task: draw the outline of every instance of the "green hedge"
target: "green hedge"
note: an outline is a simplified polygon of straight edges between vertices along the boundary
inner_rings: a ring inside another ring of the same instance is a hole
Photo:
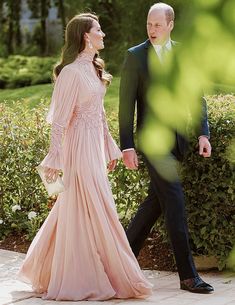
[[[29,110],[23,106],[21,102],[16,102],[12,108],[0,103],[0,124],[1,128],[0,147],[0,218],[3,222],[0,226],[0,238],[14,232],[25,232],[31,240],[49,211],[48,205],[50,205],[40,180],[36,172],[35,167],[40,161],[42,157],[46,152],[46,147],[48,143],[48,137],[49,131],[44,121],[42,107],[37,109]],[[36,212],[38,217],[30,221],[27,215],[31,212]],[[21,210],[12,211],[12,208],[19,206]]]
[[[29,57],[18,55],[14,55],[7,58],[0,58],[0,89],[9,88],[17,88],[32,85],[39,84],[50,83],[52,78],[52,68],[56,62],[57,58],[47,57],[37,57],[35,56]]]
[[[195,152],[195,143],[191,143],[191,150],[188,157],[185,161],[182,168],[182,179],[185,192],[191,236],[195,254],[213,255],[219,257],[219,266],[223,269],[225,261],[235,242],[235,183],[234,164],[229,153],[232,144],[235,137],[235,99],[233,95],[227,95],[225,96],[219,95],[216,99],[212,98],[208,99],[208,103],[209,119],[211,135],[212,155],[210,159],[201,157]]]
[[[182,179],[185,193],[192,247],[195,254],[214,255],[219,258],[220,268],[224,267],[226,259],[235,241],[234,175],[232,163],[228,161],[228,149],[234,135],[234,95],[216,96],[208,98],[209,119],[211,128],[211,142],[213,149],[212,158],[204,159],[195,152],[196,139],[192,144],[192,149],[181,168]],[[49,128],[45,123],[45,106],[41,105],[36,109],[28,110],[19,101],[11,108],[2,103],[0,114],[0,126],[2,126],[0,141],[1,150],[0,155],[0,198],[1,202],[0,209],[0,238],[15,232],[20,232],[27,235],[31,239],[46,216],[54,199],[48,199],[44,189],[34,168],[42,159],[47,152],[49,137]],[[148,183],[148,178],[145,167],[141,161],[139,171],[127,171],[120,161],[117,170],[109,175],[120,218],[124,226],[128,224],[133,214],[146,194]],[[117,117],[115,113],[108,113],[112,135],[117,139]],[[165,228],[162,221],[156,227],[166,239]],[[37,213],[36,217],[30,220],[27,214],[32,211]],[[19,205],[21,210],[12,211],[14,205]]]

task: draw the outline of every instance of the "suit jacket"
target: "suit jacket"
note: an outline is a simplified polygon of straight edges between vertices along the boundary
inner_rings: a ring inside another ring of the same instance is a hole
[[[120,89],[119,96],[120,100],[119,107],[119,128],[121,149],[135,148],[134,137],[134,125],[135,109],[137,106],[137,132],[143,125],[147,110],[147,91],[149,84],[148,55],[149,50],[152,46],[149,40],[139,45],[133,47],[128,50],[125,58],[121,75]],[[187,142],[185,138],[176,132],[176,142],[173,151],[178,160],[182,160],[183,156],[187,149]],[[207,110],[205,98],[202,98],[202,117],[200,129],[198,135],[205,135],[209,137],[209,130],[207,116]],[[172,41],[172,47],[174,48],[176,43]],[[157,134],[156,139],[157,141]]]

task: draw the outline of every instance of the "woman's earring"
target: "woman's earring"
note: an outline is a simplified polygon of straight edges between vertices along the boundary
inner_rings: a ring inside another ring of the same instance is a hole
[[[91,50],[93,47],[89,39],[88,41],[88,45]]]

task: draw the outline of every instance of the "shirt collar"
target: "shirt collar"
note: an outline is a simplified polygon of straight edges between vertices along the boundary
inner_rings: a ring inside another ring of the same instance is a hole
[[[168,51],[170,51],[172,48],[172,44],[170,39],[165,43],[164,47],[165,46]],[[161,45],[155,44],[157,45],[153,45],[154,48],[157,52],[161,50],[163,46]]]

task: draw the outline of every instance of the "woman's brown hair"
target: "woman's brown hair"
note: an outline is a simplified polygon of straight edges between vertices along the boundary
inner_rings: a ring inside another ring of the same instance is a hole
[[[61,60],[59,64],[55,66],[53,71],[54,79],[56,79],[63,68],[67,65],[71,63],[77,58],[78,54],[84,50],[86,46],[84,36],[85,33],[89,33],[93,25],[93,20],[99,21],[97,16],[95,14],[87,13],[81,13],[83,14],[76,15],[69,21],[66,27],[65,36],[65,43],[62,49]],[[95,54],[93,61],[94,66],[97,72],[98,77],[106,84],[109,84],[112,78],[112,76],[104,70],[104,61],[100,58],[98,54]]]

